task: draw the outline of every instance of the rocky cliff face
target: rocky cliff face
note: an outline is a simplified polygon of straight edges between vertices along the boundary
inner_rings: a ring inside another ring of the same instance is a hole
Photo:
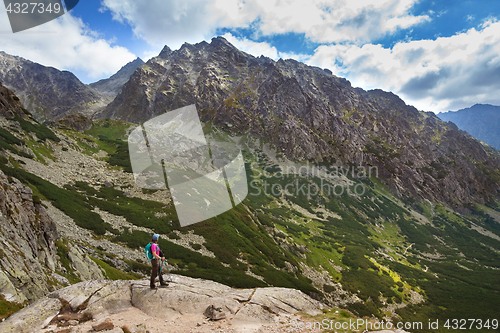
[[[0,117],[8,119],[12,119],[18,116],[22,118],[27,117],[22,107],[21,103],[19,103],[19,98],[15,94],[0,83]]]
[[[44,296],[49,292],[70,283],[67,279],[58,274],[67,270],[61,262],[67,262],[67,267],[75,271],[75,276],[80,279],[102,278],[103,274],[97,265],[79,249],[70,245],[66,250],[61,252],[56,245],[56,241],[59,237],[56,225],[39,197],[33,194],[32,189],[22,182],[12,174],[7,175],[3,170],[13,171],[15,161],[6,149],[28,156],[30,161],[35,155],[26,145],[29,137],[32,141],[32,136],[27,136],[19,122],[23,120],[25,128],[30,123],[33,129],[40,125],[35,123],[24,109],[17,96],[0,84],[0,141],[1,147],[0,156],[0,240],[2,245],[0,249],[0,292],[8,302],[22,303],[36,300]]]
[[[444,123],[432,114],[420,112],[413,107],[407,105],[396,95],[378,90],[367,91],[352,87],[347,80],[332,75],[327,71],[291,60],[280,60],[276,62],[264,57],[256,58],[238,50],[221,36],[209,43],[203,42],[195,45],[185,44],[175,52],[166,46],[159,55],[137,69],[112,103],[107,106],[99,116],[140,123],[162,113],[190,104],[196,104],[201,118],[231,132],[251,134],[269,141],[290,158],[297,160],[306,159],[346,165],[365,166],[370,165],[378,167],[379,174],[400,197],[415,197],[444,202],[455,207],[474,201],[485,202],[498,195],[499,185],[494,181],[500,164],[498,156],[488,151],[477,141],[451,124]]]
[[[31,301],[40,298],[50,291],[49,283],[51,273],[56,269],[56,254],[55,241],[57,237],[57,232],[55,224],[50,218],[38,198],[33,196],[32,190],[15,178],[9,178],[0,170],[0,239],[3,245],[0,254],[0,264],[2,268],[0,275],[0,290],[7,300],[21,303],[27,300]]]
[[[73,74],[67,71],[60,71],[51,67],[46,67],[41,65],[19,57],[9,55],[4,52],[0,52],[0,81],[17,95],[26,108],[33,114],[38,121],[52,120],[60,118],[67,114],[78,113],[90,115],[96,111],[102,109],[112,98],[102,94],[92,89],[84,84]]]
[[[121,90],[123,86],[129,79],[136,69],[144,64],[143,60],[137,57],[135,60],[129,63],[124,66],[116,73],[107,79],[103,79],[98,81],[94,83],[89,84],[90,87],[104,94],[112,96],[116,96]]]

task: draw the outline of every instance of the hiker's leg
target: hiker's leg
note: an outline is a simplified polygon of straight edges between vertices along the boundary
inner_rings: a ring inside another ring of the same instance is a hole
[[[165,283],[163,279],[163,271],[162,269],[159,273],[159,280],[161,285],[164,285]]]
[[[155,280],[158,273],[158,264],[156,259],[152,259],[154,260],[151,260],[152,266],[152,270],[150,282],[150,287],[153,288],[155,287]]]

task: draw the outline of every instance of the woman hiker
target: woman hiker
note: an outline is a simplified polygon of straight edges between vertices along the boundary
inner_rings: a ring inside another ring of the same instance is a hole
[[[165,260],[165,257],[160,257],[160,249],[158,245],[159,234],[154,234],[152,237],[151,248],[151,252],[153,256],[151,260],[152,267],[152,271],[151,275],[150,284],[151,289],[158,289],[155,285],[155,280],[157,275],[159,275],[160,285],[161,286],[168,286],[168,283],[163,282],[163,277],[160,271],[159,272],[160,260]]]

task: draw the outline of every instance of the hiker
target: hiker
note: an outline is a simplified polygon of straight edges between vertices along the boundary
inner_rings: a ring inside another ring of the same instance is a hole
[[[159,268],[160,266],[160,260],[164,260],[166,257],[160,257],[160,249],[157,243],[158,243],[159,235],[157,234],[153,234],[150,248],[150,252],[152,255],[151,261],[152,267],[152,271],[151,275],[150,284],[151,289],[156,289],[155,282],[156,276],[159,275],[160,285],[161,287],[169,285],[163,281],[163,277]]]

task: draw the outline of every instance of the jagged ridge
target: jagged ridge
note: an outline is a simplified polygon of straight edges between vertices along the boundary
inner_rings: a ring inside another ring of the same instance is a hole
[[[379,167],[379,174],[400,197],[427,199],[443,202],[455,208],[471,202],[487,202],[498,196],[499,185],[495,181],[500,163],[497,153],[486,150],[480,143],[453,125],[442,122],[432,113],[423,113],[406,104],[396,95],[379,90],[365,91],[359,88],[353,88],[347,80],[332,75],[327,71],[292,60],[275,61],[261,56],[257,58],[240,51],[220,36],[210,43],[184,44],[179,50],[173,51],[166,46],[160,54],[135,71],[120,93],[98,116],[140,123],[160,114],[192,103],[196,104],[202,119],[228,131],[248,134],[268,140],[294,160],[307,159],[332,163],[361,166],[371,165]]]

